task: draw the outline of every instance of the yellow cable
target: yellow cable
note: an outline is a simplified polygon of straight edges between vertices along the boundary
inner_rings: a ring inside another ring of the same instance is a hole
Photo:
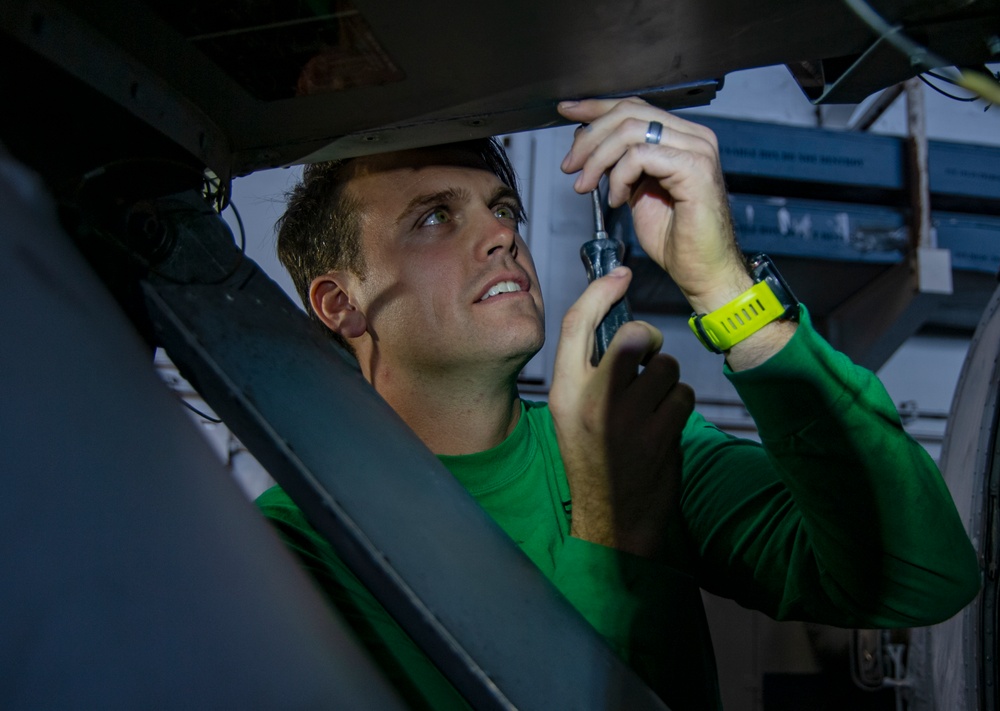
[[[956,81],[957,84],[966,89],[973,92],[988,102],[995,104],[1000,105],[1000,83],[985,74],[981,72],[970,70],[962,70],[959,77]]]

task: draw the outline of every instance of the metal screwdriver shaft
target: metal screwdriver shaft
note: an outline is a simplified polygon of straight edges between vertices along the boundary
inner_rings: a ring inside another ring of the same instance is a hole
[[[608,274],[616,267],[622,264],[624,245],[618,240],[610,239],[605,229],[603,212],[597,188],[591,192],[595,232],[595,238],[586,242],[581,248],[581,256],[590,282]],[[625,323],[632,320],[631,308],[624,297],[611,307],[609,312],[597,327],[595,334],[595,345],[592,361],[595,365],[601,360],[617,330]]]
[[[599,192],[597,188],[591,191],[592,204],[595,228],[595,239],[607,239],[608,235],[605,229],[603,211],[600,203]]]

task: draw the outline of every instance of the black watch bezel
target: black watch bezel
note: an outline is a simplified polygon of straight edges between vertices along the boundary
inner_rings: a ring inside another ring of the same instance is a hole
[[[784,306],[785,310],[778,320],[798,320],[800,303],[768,255],[764,253],[757,253],[747,258],[747,265],[749,273],[755,284],[765,280],[780,303]]]

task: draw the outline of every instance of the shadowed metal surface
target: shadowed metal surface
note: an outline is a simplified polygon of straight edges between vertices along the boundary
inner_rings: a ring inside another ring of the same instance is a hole
[[[404,707],[227,474],[192,423],[153,372],[149,352],[57,224],[55,210],[36,177],[6,157],[0,147],[0,323],[6,336],[0,340],[0,370],[4,375],[0,405],[0,470],[4,475],[4,514],[0,520],[0,557],[7,570],[0,580],[0,695],[4,709],[276,709],[372,708],[398,711]]]
[[[941,709],[964,711],[997,708],[998,698],[997,640],[1000,618],[998,607],[998,565],[1000,534],[998,504],[1000,489],[1000,459],[997,448],[1000,377],[997,354],[1000,342],[1000,293],[998,289],[987,308],[970,346],[953,400],[941,461],[941,469],[971,538],[979,553],[984,575],[984,589],[976,600],[953,618],[939,625],[914,631],[914,649],[911,665],[920,693],[914,705],[914,711]]]
[[[368,0],[286,3],[109,2],[66,5],[54,0],[22,0],[6,3],[0,15],[5,32],[151,123],[224,176],[270,167],[565,123],[554,110],[558,99],[640,93],[672,87],[658,102],[669,107],[705,104],[713,98],[715,82],[730,71],[780,63],[796,66],[799,81],[822,89],[836,83],[838,94],[852,101],[905,77],[908,62],[888,73],[847,71],[878,39],[843,3],[826,0],[763,0],[753,3],[731,0],[688,2],[589,0],[573,3],[511,0],[493,8],[460,0],[389,3]],[[955,62],[983,62],[990,54],[987,41],[1000,13],[996,0],[933,2],[882,0],[874,4],[882,16],[924,39]]]

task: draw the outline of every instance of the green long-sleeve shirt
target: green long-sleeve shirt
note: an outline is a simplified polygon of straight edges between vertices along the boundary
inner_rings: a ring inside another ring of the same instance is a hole
[[[747,372],[727,373],[757,423],[763,445],[726,435],[694,413],[682,435],[683,462],[681,508],[685,533],[668,566],[570,537],[571,500],[549,410],[544,404],[525,402],[515,431],[495,449],[473,455],[439,458],[552,582],[627,662],[677,711],[720,707],[712,649],[699,591],[699,586],[780,619],[803,619],[850,627],[918,626],[952,616],[976,594],[980,583],[976,556],[935,465],[921,447],[903,432],[893,405],[876,377],[829,347],[812,328],[805,310],[793,341],[766,363]],[[417,708],[466,708],[465,703],[311,527],[281,489],[275,487],[260,497],[259,505],[411,704]]]

